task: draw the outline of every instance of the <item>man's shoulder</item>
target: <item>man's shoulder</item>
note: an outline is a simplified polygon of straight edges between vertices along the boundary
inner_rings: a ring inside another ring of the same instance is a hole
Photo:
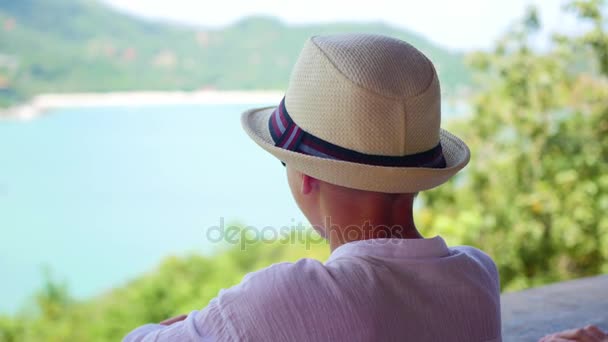
[[[328,272],[324,264],[314,259],[304,258],[294,262],[285,262],[277,263],[257,271],[247,274],[239,284],[226,290],[220,292],[220,297],[237,297],[254,298],[261,302],[278,300],[276,301],[288,300],[288,297],[292,297],[294,293],[305,291],[309,288],[313,288],[327,280]]]
[[[288,262],[278,263],[246,275],[239,284],[228,289],[221,290],[217,298],[217,304],[220,311],[227,317],[239,317],[240,326],[258,325],[273,326],[274,322],[278,322],[293,314],[290,308],[306,311],[317,305],[319,301],[323,300],[321,295],[332,280],[324,264],[317,260],[305,258],[292,263]]]
[[[481,250],[475,247],[471,246],[463,245],[459,245],[461,246],[455,246],[448,248],[452,251],[455,251],[463,253],[468,255],[474,258],[482,260],[487,261],[493,262],[491,257],[488,254]]]
[[[453,247],[449,247],[452,254],[461,254],[466,255],[467,259],[471,261],[475,265],[484,270],[493,280],[498,281],[499,279],[499,275],[497,267],[493,259],[488,254],[481,250],[477,248],[470,246],[457,246]]]
[[[325,272],[325,265],[316,259],[306,258],[302,258],[295,262],[284,262],[276,263],[264,268],[246,275],[243,279],[243,283],[250,282],[267,282],[269,279],[285,281],[297,280],[301,278],[309,277],[318,272]]]

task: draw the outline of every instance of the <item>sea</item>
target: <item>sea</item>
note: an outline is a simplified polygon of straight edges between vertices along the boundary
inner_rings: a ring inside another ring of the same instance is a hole
[[[255,228],[294,226],[307,223],[290,196],[284,169],[280,162],[251,141],[241,128],[240,115],[246,109],[261,105],[237,104],[199,104],[55,109],[29,121],[0,120],[0,314],[12,314],[31,306],[35,292],[41,288],[45,277],[67,284],[70,294],[77,298],[87,298],[121,285],[154,268],[164,257],[194,253],[211,255],[228,242],[208,233],[237,223]]]

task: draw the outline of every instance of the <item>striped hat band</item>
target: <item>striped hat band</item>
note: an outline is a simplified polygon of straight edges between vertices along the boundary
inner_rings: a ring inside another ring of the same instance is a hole
[[[276,146],[285,149],[317,157],[352,162],[362,164],[381,166],[408,167],[435,168],[446,168],[446,161],[443,154],[441,143],[429,150],[411,155],[401,156],[390,156],[366,154],[338,146],[317,137],[301,129],[292,119],[289,115],[285,106],[285,98],[283,98],[279,105],[270,116],[268,124],[271,136]]]

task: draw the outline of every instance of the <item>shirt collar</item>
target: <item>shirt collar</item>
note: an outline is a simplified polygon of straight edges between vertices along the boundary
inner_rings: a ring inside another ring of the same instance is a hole
[[[428,239],[409,239],[387,238],[374,239],[353,241],[342,245],[335,249],[329,257],[328,262],[343,256],[374,256],[386,258],[434,258],[443,257],[449,255],[449,249],[441,236],[436,236]]]

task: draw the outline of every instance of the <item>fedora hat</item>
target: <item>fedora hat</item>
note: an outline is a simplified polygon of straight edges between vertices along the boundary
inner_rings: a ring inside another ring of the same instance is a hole
[[[441,105],[439,80],[432,62],[418,50],[406,42],[385,36],[365,34],[342,34],[326,36],[316,36],[307,40],[293,69],[285,96],[278,106],[253,109],[243,112],[241,120],[245,131],[256,143],[282,161],[300,172],[329,183],[356,189],[388,193],[412,193],[432,188],[444,183],[468,163],[470,156],[469,149],[463,141],[440,127]]]

